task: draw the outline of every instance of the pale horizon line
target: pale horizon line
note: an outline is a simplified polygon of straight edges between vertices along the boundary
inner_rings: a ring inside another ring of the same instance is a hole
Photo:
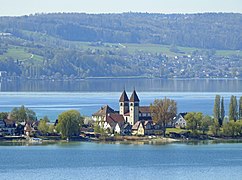
[[[195,12],[171,12],[167,13],[159,12],[151,12],[133,11],[115,12],[79,12],[75,11],[65,12],[55,11],[57,12],[38,12],[27,14],[11,15],[0,15],[0,17],[17,17],[30,16],[51,14],[85,14],[90,15],[107,14],[126,14],[130,13],[145,14],[151,14],[168,15],[176,15],[174,14],[180,15],[184,15],[189,14],[187,15],[198,14],[242,14],[241,12],[231,12],[213,11]]]

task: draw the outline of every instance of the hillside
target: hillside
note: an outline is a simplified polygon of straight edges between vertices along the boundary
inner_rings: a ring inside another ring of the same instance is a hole
[[[228,78],[241,77],[242,21],[242,14],[224,14],[220,13],[196,14],[172,14],[168,15],[160,14],[134,13],[112,14],[79,14],[75,13],[63,14],[58,14],[40,14],[18,17],[0,17],[0,71],[6,71],[9,76],[15,76],[23,78],[52,79],[72,79],[90,77],[109,77],[134,76],[180,78]]]

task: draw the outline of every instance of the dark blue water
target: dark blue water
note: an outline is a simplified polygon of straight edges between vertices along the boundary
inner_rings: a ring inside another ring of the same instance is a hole
[[[229,179],[238,180],[242,178],[242,144],[219,144],[195,145],[179,144],[157,145],[107,144],[85,143],[71,143],[73,144],[41,146],[1,146],[0,153],[0,173],[1,179],[217,179]]]

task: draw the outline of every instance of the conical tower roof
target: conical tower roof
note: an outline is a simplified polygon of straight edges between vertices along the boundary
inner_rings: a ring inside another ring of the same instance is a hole
[[[130,98],[130,102],[139,102],[140,101],[135,90],[134,90]]]
[[[129,101],[128,97],[125,90],[124,90],[120,97],[119,102],[125,102]]]

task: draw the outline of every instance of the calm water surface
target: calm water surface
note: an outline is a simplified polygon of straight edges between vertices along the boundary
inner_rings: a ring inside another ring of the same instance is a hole
[[[0,144],[0,179],[71,179],[146,179],[189,179],[194,180],[199,179],[242,180],[242,143],[218,144],[177,144],[155,145],[121,144],[104,144],[79,142],[77,143],[71,143],[34,146],[10,144]],[[143,80],[137,79],[113,79],[111,80],[92,80],[76,82],[66,82],[46,81],[36,82],[32,81],[22,82],[4,82],[0,83],[0,111],[11,111],[12,107],[17,107],[23,104],[35,111],[40,118],[47,114],[53,121],[60,112],[70,109],[77,109],[83,114],[89,116],[103,105],[108,104],[115,109],[118,109],[118,100],[121,92],[125,86],[129,96],[135,86],[141,101],[141,105],[149,105],[156,98],[164,98],[165,96],[176,100],[178,104],[178,112],[195,111],[201,111],[206,114],[212,115],[213,104],[215,95],[219,94],[225,98],[225,109],[228,109],[229,99],[231,95],[242,96],[242,89],[241,80],[169,80],[147,79]]]
[[[134,87],[136,89],[141,101],[140,105],[149,105],[153,102],[155,98],[162,98],[167,97],[176,100],[178,104],[178,112],[200,111],[211,116],[213,108],[214,98],[216,94],[219,94],[225,98],[225,110],[228,110],[229,99],[231,95],[242,96],[242,80],[208,80],[204,79],[190,80],[174,80],[152,79],[88,79],[90,80],[76,81],[26,81],[20,82],[16,81],[0,83],[0,111],[11,111],[13,107],[24,105],[34,110],[37,113],[38,119],[46,115],[53,121],[57,118],[58,114],[66,110],[73,109],[79,110],[83,115],[90,116],[102,106],[108,104],[114,109],[118,110],[118,103],[119,97],[124,87],[128,92],[129,96]]]
[[[212,144],[202,145],[174,144],[160,145],[108,144],[86,143],[82,143],[59,144],[44,146],[0,146],[0,173],[1,179],[192,179],[218,179],[239,180],[242,178],[242,143],[228,144]]]
[[[83,92],[79,93],[69,92],[0,92],[0,111],[4,111],[8,112],[12,110],[13,107],[18,107],[22,104],[33,110],[37,113],[38,119],[46,115],[53,121],[56,119],[61,112],[71,109],[75,109],[81,112],[81,114],[88,116],[100,109],[101,106],[108,104],[114,109],[119,110],[119,98],[122,92],[93,92],[87,93]],[[140,105],[149,105],[156,99],[167,97],[176,100],[178,105],[178,112],[184,112],[199,111],[212,116],[215,95],[219,94],[225,98],[225,109],[227,114],[228,110],[229,100],[231,95],[235,95],[238,97],[242,96],[242,92],[227,92],[223,93],[207,92],[137,92],[140,99]],[[129,97],[132,92],[128,92]]]
[[[242,92],[242,80],[237,79],[225,79],[227,80],[219,79],[202,79],[182,80],[176,79],[172,80],[168,79],[87,79],[89,80],[75,81],[14,81],[0,82],[0,91],[9,92],[9,91],[18,92],[45,92],[49,91],[54,92],[113,92],[120,92],[124,87],[128,91],[132,91],[134,87],[139,91],[146,92],[202,92]]]

